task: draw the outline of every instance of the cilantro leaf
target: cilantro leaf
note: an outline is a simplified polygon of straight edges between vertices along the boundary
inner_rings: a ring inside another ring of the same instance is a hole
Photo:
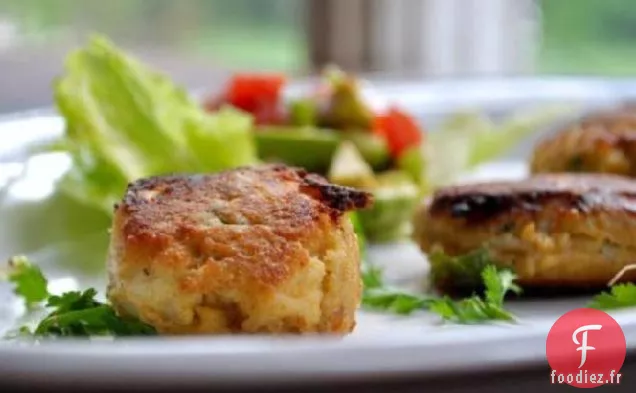
[[[377,267],[364,264],[362,268],[362,280],[364,289],[367,290],[381,288],[385,285],[384,280],[381,269]]]
[[[369,309],[384,310],[406,315],[423,308],[427,305],[429,298],[405,292],[398,289],[386,287],[381,269],[363,262],[362,269],[362,278],[363,286],[362,305]],[[364,252],[364,234],[355,215],[351,215],[351,219],[357,232],[361,248],[361,252]]]
[[[93,287],[83,291],[73,291],[64,293],[58,296],[49,294],[47,290],[47,281],[37,265],[33,265],[24,257],[15,257],[9,260],[9,271],[8,280],[15,284],[15,293],[23,297],[28,305],[46,301],[45,306],[52,311],[40,321],[33,332],[25,326],[9,334],[15,338],[29,336],[87,337],[94,336],[114,336],[153,335],[157,333],[154,328],[136,319],[119,316],[109,304],[100,302],[95,299],[97,292]]]
[[[521,293],[521,289],[517,284],[513,283],[517,276],[511,271],[506,269],[499,270],[493,265],[488,265],[483,271],[481,275],[485,286],[485,299],[490,303],[498,305],[502,305],[506,294],[509,292],[513,292],[517,294]]]
[[[95,289],[91,288],[82,292],[74,291],[66,292],[59,296],[54,295],[50,296],[47,303],[47,307],[53,307],[59,312],[63,312],[94,307],[100,303],[94,300],[97,293]]]
[[[408,315],[415,311],[426,309],[441,316],[443,320],[463,324],[481,323],[496,320],[510,321],[514,320],[514,316],[502,306],[508,292],[521,293],[521,288],[515,284],[516,275],[512,271],[505,269],[498,269],[492,262],[486,250],[478,250],[460,257],[450,257],[440,253],[436,254],[437,262],[454,264],[453,270],[446,270],[446,272],[459,272],[477,274],[479,281],[472,282],[472,277],[468,275],[460,276],[471,282],[473,287],[483,289],[483,297],[476,294],[463,299],[455,300],[447,296],[439,298],[425,296],[411,293],[387,286],[384,281],[382,272],[379,268],[363,264],[362,278],[364,286],[362,301],[363,306],[369,309],[390,311],[399,314]],[[468,266],[473,262],[477,266]],[[474,272],[477,268],[482,270]],[[451,279],[451,275],[446,278]]]
[[[447,293],[481,292],[484,288],[484,284],[481,275],[482,272],[487,266],[495,264],[486,248],[481,248],[460,256],[451,256],[439,251],[433,251],[428,258],[431,265],[431,280],[435,287]]]
[[[47,305],[55,309],[41,321],[35,330],[34,335],[39,336],[94,336],[111,335],[116,336],[149,335],[157,334],[154,328],[137,320],[122,318],[118,316],[110,305],[99,302],[94,299],[96,291],[92,288],[82,292],[68,292],[60,296],[52,296]]]
[[[603,292],[595,296],[589,304],[588,302],[588,307],[598,309],[607,310],[632,307],[636,307],[636,285],[632,283],[622,283],[620,284],[616,284],[611,287],[609,292]]]
[[[397,289],[385,288],[375,288],[364,292],[362,301],[364,306],[370,309],[374,309],[391,311],[398,314],[407,315],[419,310],[425,309],[431,301],[430,298],[401,291]]]
[[[482,323],[487,321],[498,320],[509,321],[514,320],[514,316],[499,305],[488,302],[477,296],[455,301],[447,297],[431,301],[429,310],[441,316],[443,320],[463,324],[471,324]]]
[[[429,310],[441,316],[443,320],[464,324],[470,324],[496,320],[510,321],[514,320],[514,316],[508,311],[504,309],[503,304],[505,296],[508,292],[520,293],[521,289],[514,282],[516,277],[510,270],[499,270],[493,265],[489,265],[484,268],[481,275],[485,289],[483,298],[477,295],[456,301],[447,296],[440,299],[431,299],[429,302]]]
[[[418,310],[425,309],[431,298],[415,294],[406,292],[399,289],[386,286],[382,273],[382,270],[377,267],[366,265],[363,268],[362,278],[364,290],[363,289],[362,305],[369,309],[390,311],[398,314],[407,315],[412,313]]]
[[[102,336],[106,335],[119,336],[142,335],[152,335],[156,333],[152,327],[137,320],[119,317],[110,305],[94,300],[97,293],[93,287],[82,292],[67,292],[60,296],[51,296],[46,305],[54,310],[38,324],[33,334],[37,336]]]
[[[28,307],[32,307],[38,303],[42,302],[48,298],[49,294],[47,288],[48,283],[41,271],[37,266],[30,264],[27,258],[23,256],[14,256],[8,262],[9,268],[8,281],[15,284],[14,293],[22,297]]]

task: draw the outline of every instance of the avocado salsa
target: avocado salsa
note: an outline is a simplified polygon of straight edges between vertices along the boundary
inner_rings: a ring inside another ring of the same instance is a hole
[[[424,131],[411,115],[395,105],[383,111],[375,111],[363,98],[358,78],[331,67],[325,73],[311,94],[290,100],[284,100],[282,94],[287,81],[285,76],[276,74],[238,74],[233,76],[222,93],[209,99],[205,104],[207,110],[215,112],[227,104],[250,114],[254,122],[253,134],[260,160],[268,162],[279,162],[304,168],[325,175],[332,183],[363,189],[373,193],[376,201],[373,207],[359,212],[359,220],[367,239],[376,242],[387,242],[399,240],[410,234],[410,220],[413,209],[426,186],[424,179]]]

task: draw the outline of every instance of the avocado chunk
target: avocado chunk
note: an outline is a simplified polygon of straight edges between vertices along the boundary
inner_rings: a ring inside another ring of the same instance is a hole
[[[372,168],[364,159],[354,144],[349,141],[342,141],[333,157],[332,163],[329,172],[328,177],[331,182],[341,185],[358,188],[368,188],[377,186],[377,182]]]
[[[324,126],[340,130],[355,129],[372,129],[373,114],[370,108],[366,104],[362,96],[359,85],[358,80],[352,76],[336,71],[332,71],[329,79],[331,80],[331,95],[329,99],[325,110],[321,115],[320,120],[320,124]]]
[[[317,103],[313,100],[309,98],[304,98],[302,99],[297,99],[292,101],[289,106],[289,120],[291,124],[298,126],[313,126],[317,125],[318,113]]]
[[[395,161],[397,168],[398,168],[408,174],[419,188],[422,193],[428,190],[427,171],[427,161],[425,152],[420,145],[406,149]]]
[[[389,152],[386,140],[381,136],[373,133],[367,130],[362,130],[358,131],[346,131],[341,134],[343,139],[351,141],[356,147],[366,162],[373,168],[377,170],[387,167],[390,159]]]
[[[281,162],[289,165],[302,167],[310,171],[324,173],[328,170],[333,156],[340,142],[338,134],[331,130],[308,127],[273,126],[262,126],[255,129],[254,136],[259,157],[266,162]]]
[[[374,204],[371,208],[359,211],[358,215],[360,222],[369,241],[378,243],[395,241],[407,238],[411,232],[411,219],[420,197],[420,190],[408,174],[402,171],[392,170],[375,176],[379,185],[370,189],[374,196]]]

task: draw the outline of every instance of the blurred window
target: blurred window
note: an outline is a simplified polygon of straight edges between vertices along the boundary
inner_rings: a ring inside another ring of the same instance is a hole
[[[305,35],[307,0],[13,0],[0,0],[0,108],[0,112],[8,112],[51,104],[50,80],[60,72],[65,55],[74,47],[83,43],[89,33],[98,32],[108,36],[119,45],[133,52],[156,67],[170,74],[179,82],[193,88],[197,87],[208,88],[223,81],[220,74],[231,69],[267,69],[298,73],[306,71],[308,61],[307,39]]]
[[[303,31],[305,0],[112,0],[105,2],[101,0],[0,0],[0,48],[8,46],[7,37],[12,38],[14,46],[38,42],[61,42],[83,37],[90,32],[101,32],[122,43],[133,45],[168,47],[174,50],[214,57],[227,66],[272,68],[293,70],[304,67],[306,62],[305,35]]]
[[[537,4],[531,0],[312,0],[312,61],[317,64],[333,62],[358,71],[373,71],[430,76],[466,76],[490,74],[500,75],[525,73],[533,70],[535,47],[537,43]]]
[[[636,74],[636,0],[579,0],[573,1],[541,0],[542,22],[543,37],[540,54],[537,60],[539,71],[545,73],[574,74],[631,75]]]
[[[631,44],[636,35],[636,0],[107,0],[0,0],[0,113],[51,104],[50,81],[60,72],[65,55],[93,32],[103,33],[154,66],[170,74],[180,83],[192,88],[210,88],[222,83],[227,73],[238,69],[279,70],[294,74],[304,74],[332,62],[355,72],[379,71],[393,74],[438,77],[529,74],[533,73],[633,75],[636,56],[636,46]]]

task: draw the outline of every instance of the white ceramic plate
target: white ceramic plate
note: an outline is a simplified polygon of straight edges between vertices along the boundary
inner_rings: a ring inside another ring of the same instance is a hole
[[[397,377],[415,374],[422,376],[540,364],[545,361],[545,338],[551,325],[562,313],[585,304],[586,298],[512,301],[509,306],[520,318],[517,325],[504,324],[471,326],[441,325],[436,316],[425,313],[404,317],[359,311],[356,332],[343,339],[320,337],[215,337],[138,339],[111,341],[67,341],[30,345],[0,342],[0,380],[33,384],[58,382],[97,383],[101,386],[138,384],[163,386],[167,384],[232,385],[259,385]],[[103,262],[107,237],[103,229],[106,218],[54,192],[54,183],[69,165],[64,155],[50,155],[24,160],[25,149],[59,135],[63,127],[61,119],[46,111],[6,118],[0,124],[0,259],[18,253],[26,253],[41,265],[57,291],[89,287],[104,288]],[[429,83],[379,82],[377,91],[389,101],[398,102],[428,119],[459,108],[481,108],[493,113],[522,105],[550,101],[598,106],[636,95],[635,82],[583,79],[523,79],[503,79]],[[411,243],[371,246],[370,262],[385,266],[388,279],[406,286],[418,286],[424,281],[427,271],[426,260]],[[522,177],[527,173],[523,158],[531,145],[527,144],[516,151],[514,159],[482,166],[462,181]],[[23,322],[21,302],[12,295],[8,286],[0,286],[0,333]],[[636,312],[627,310],[613,314],[623,327],[629,348],[636,348]]]

